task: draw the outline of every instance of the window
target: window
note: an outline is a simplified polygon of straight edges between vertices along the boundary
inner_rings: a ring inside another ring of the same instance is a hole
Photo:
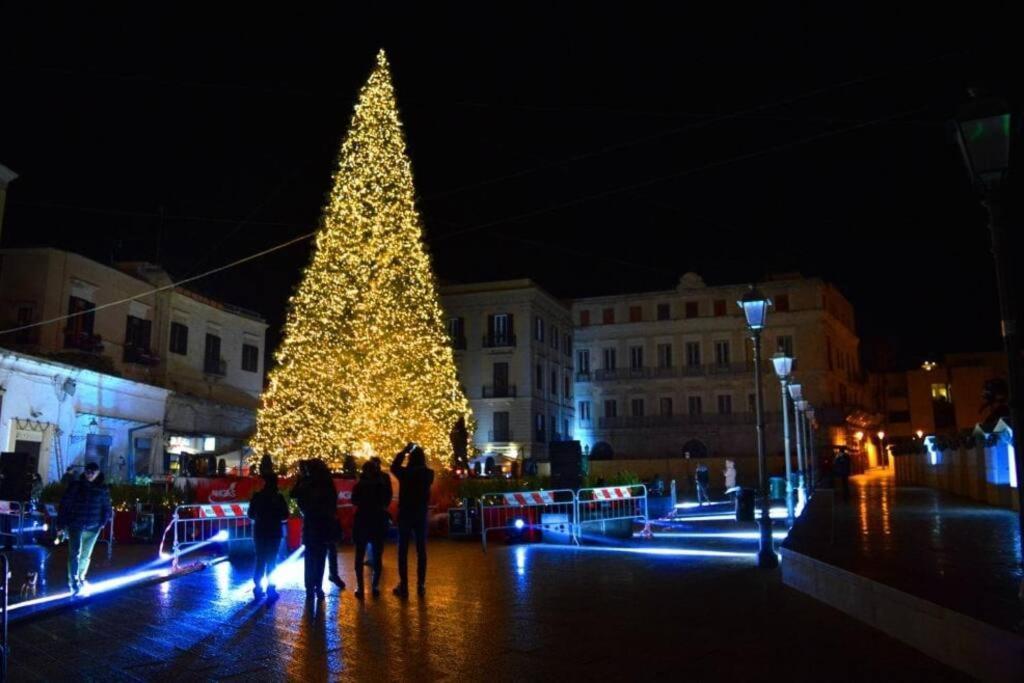
[[[658,344],[657,349],[657,362],[659,368],[672,368],[672,346],[668,343],[664,343],[662,344]]]
[[[717,397],[718,413],[727,415],[732,413],[732,399],[731,395],[720,395]]]
[[[502,397],[509,396],[509,364],[506,362],[495,362],[492,366],[493,397]]]
[[[617,402],[613,399],[609,399],[604,402],[605,413],[605,417],[609,417],[612,418],[617,417]]]
[[[832,347],[830,338],[826,336],[825,338],[826,346],[826,355],[828,367],[829,370],[834,370],[833,364]]]
[[[773,303],[775,312],[788,312],[790,309],[788,294],[779,294],[774,297]]]
[[[659,401],[659,410],[661,416],[668,417],[672,415],[672,406],[673,408],[672,398],[668,397],[662,397]]]
[[[602,324],[613,324],[615,321],[614,308],[604,308],[602,312]]]
[[[257,372],[259,363],[258,359],[259,351],[257,346],[248,344],[243,344],[242,349],[242,371]]]
[[[568,374],[564,376],[563,396],[567,398],[571,397],[571,380]]]
[[[170,340],[169,351],[181,355],[187,355],[188,351],[188,327],[184,324],[177,322],[172,322],[170,326]]]
[[[590,373],[590,355],[588,349],[583,349],[578,351],[577,352],[577,371],[581,373]]]
[[[719,367],[729,366],[730,362],[730,346],[728,341],[722,340],[714,342],[715,356],[715,364]]]
[[[642,306],[629,306],[629,322],[642,322]]]
[[[701,364],[700,342],[686,342],[685,345],[687,367],[699,367]]]
[[[644,399],[640,398],[632,399],[631,404],[631,410],[632,416],[636,417],[640,417],[644,416]]]
[[[488,326],[487,341],[489,346],[505,346],[514,345],[515,341],[513,321],[513,315],[508,313],[488,315]]]
[[[589,421],[591,418],[591,406],[590,401],[580,401],[578,405],[579,405],[579,416],[581,421]]]
[[[639,346],[630,347],[630,369],[635,370],[643,368],[643,347]]]
[[[590,310],[580,310],[580,326],[583,327],[589,326],[591,322],[590,319]]]
[[[492,423],[493,430],[491,436],[491,440],[501,442],[507,442],[511,440],[511,434],[509,426],[509,413],[504,411],[493,412]]]
[[[150,349],[150,340],[152,325],[152,321],[139,318],[134,316],[128,315],[126,319],[125,339],[124,344],[126,356],[133,351],[142,351],[148,353]]]
[[[695,301],[685,302],[685,317],[689,319],[690,318],[697,318],[699,315],[699,307],[698,302]]]
[[[224,375],[224,369],[221,364],[221,356],[220,352],[221,344],[221,340],[219,336],[207,332],[205,339],[204,356],[204,372],[209,374]]]
[[[713,305],[714,317],[723,317],[727,315],[726,301],[720,299],[714,301]]]
[[[17,327],[29,325],[35,322],[34,317],[34,305],[23,305],[18,307],[17,312]],[[15,334],[15,341],[22,344],[35,343],[39,341],[39,327],[33,327],[20,330]]]
[[[563,336],[563,350],[565,355],[571,357],[572,347],[572,335],[568,333]]]
[[[557,430],[557,426],[556,417],[553,415],[549,415],[549,422],[550,428],[548,433],[550,440],[554,441],[558,439]]]
[[[535,316],[534,334],[534,338],[536,341],[543,342],[544,340],[544,323],[543,319],[539,316]]]
[[[559,347],[558,341],[559,339],[558,330],[556,326],[552,325],[550,329],[550,347],[557,350]]]
[[[569,422],[568,418],[563,418],[563,429],[562,436],[563,434],[563,439],[567,440],[571,439],[570,428]]]
[[[670,305],[667,303],[658,303],[657,306],[657,320],[661,321],[670,319]]]
[[[453,317],[448,320],[448,333],[451,341],[455,349],[465,349],[465,332],[464,319],[461,317]]]
[[[543,392],[543,382],[544,376],[543,368],[542,364],[537,363],[536,368],[536,387],[538,392]]]
[[[777,338],[777,351],[785,353],[788,356],[792,358],[794,346],[793,341],[793,337],[789,335],[784,335]]]
[[[690,415],[702,415],[702,398],[699,396],[688,396],[688,411]]]
[[[750,392],[747,396],[747,411],[751,413],[756,413],[756,395]]]
[[[552,369],[551,375],[551,379],[549,387],[550,393],[555,396],[557,396],[558,381],[557,380],[557,371]]]
[[[604,370],[616,370],[616,348],[604,348]]]
[[[83,348],[90,343],[93,336],[95,317],[95,304],[87,300],[74,296],[70,296],[68,306],[68,318],[65,330],[65,348]]]
[[[931,389],[932,399],[938,401],[943,401],[947,402],[951,400],[949,386],[945,384],[932,384]]]
[[[541,442],[545,441],[544,428],[544,418],[543,414],[537,413],[535,417],[535,440]]]

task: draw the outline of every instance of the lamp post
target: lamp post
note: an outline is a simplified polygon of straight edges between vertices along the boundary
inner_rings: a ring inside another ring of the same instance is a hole
[[[804,450],[804,445],[801,416],[796,403],[802,399],[802,384],[791,382],[788,387],[793,408],[794,418],[794,429],[796,440],[796,446],[798,466],[798,506],[801,507],[806,503],[807,492],[806,487],[806,460]]]
[[[774,550],[773,543],[767,468],[764,439],[763,394],[761,372],[761,331],[766,323],[767,309],[772,303],[752,285],[737,303],[744,313],[753,344],[757,447],[761,501],[761,515],[758,523],[760,534],[758,558],[758,566],[762,568],[774,568],[778,566],[778,559]]]
[[[807,453],[809,465],[811,493],[814,489],[815,456],[816,450],[815,446],[816,440],[815,436],[816,428],[815,411],[812,405],[807,403],[805,411],[805,415],[807,427]]]
[[[884,443],[885,433],[882,429],[876,433],[879,440],[879,457],[880,465],[884,465],[888,469],[888,460],[885,451]]]
[[[810,495],[813,491],[813,475],[812,471],[813,467],[812,458],[810,451],[808,435],[808,420],[807,409],[809,405],[808,401],[801,399],[795,401],[798,417],[799,427],[799,438],[802,443],[802,448],[804,453],[805,475],[805,487],[806,495]]]
[[[1013,112],[1005,101],[995,98],[977,98],[977,92],[971,92],[973,101],[961,108],[954,122],[955,133],[971,180],[989,214],[989,226],[1001,315],[1001,331],[1008,360],[1008,402],[1012,431],[1012,445],[1015,455],[1018,486],[1020,545],[1024,552],[1024,457],[1020,448],[1020,431],[1024,422],[1024,407],[1021,403],[1024,393],[1021,383],[1021,348],[1011,276],[1011,254],[1007,239],[1008,225],[1003,201],[1012,191],[1010,179],[1010,154],[1020,148],[1020,113]]]
[[[781,409],[783,421],[783,433],[784,457],[786,480],[786,496],[787,522],[791,525],[795,522],[791,464],[790,455],[791,451],[790,444],[788,396],[788,387],[794,363],[794,359],[782,350],[773,356],[772,360],[776,374],[779,378],[781,390]]]

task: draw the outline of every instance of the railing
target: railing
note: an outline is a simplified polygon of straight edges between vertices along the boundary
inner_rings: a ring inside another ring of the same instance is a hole
[[[732,413],[728,414],[712,413],[703,413],[696,415],[685,414],[673,415],[630,416],[602,417],[598,418],[598,429],[678,427],[684,426],[737,425],[755,425],[755,413]],[[782,418],[776,413],[765,413],[764,419],[766,424],[770,424]]]
[[[93,353],[103,352],[104,346],[100,335],[89,332],[69,330],[65,330],[64,339],[64,348],[83,351]]]
[[[671,366],[659,366],[651,369],[651,375],[656,378],[675,377],[679,375],[679,368]]]
[[[580,382],[586,382],[591,381],[591,372],[587,371],[581,371],[576,373],[575,377],[575,381]]]
[[[594,371],[594,381],[604,381],[618,379],[620,376],[620,370],[616,368],[607,369],[609,368],[603,368]]]
[[[714,375],[748,374],[753,372],[753,362],[740,363],[715,364],[657,367],[599,369],[593,373],[593,381],[599,381],[675,377],[700,377]],[[771,364],[766,362],[762,367],[763,372],[773,372]],[[580,377],[581,373],[577,373],[577,381],[589,381],[590,377]]]
[[[204,373],[209,375],[226,376],[227,372],[227,363],[225,359],[220,359],[216,362],[209,360],[204,361]]]
[[[492,430],[488,432],[488,441],[495,442],[504,443],[513,441],[513,434],[511,430],[505,429],[507,430]]]
[[[150,366],[158,365],[160,361],[159,357],[154,354],[147,348],[126,346],[124,349],[123,358],[124,362]]]
[[[517,390],[516,385],[484,385],[482,388],[482,398],[513,398],[517,396]]]
[[[513,334],[489,334],[483,337],[482,344],[484,348],[491,348],[512,347],[516,347],[516,336]]]

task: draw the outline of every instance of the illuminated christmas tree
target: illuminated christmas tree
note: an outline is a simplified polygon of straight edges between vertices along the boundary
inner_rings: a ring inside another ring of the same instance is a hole
[[[453,451],[451,432],[460,419],[470,420],[469,406],[460,387],[415,204],[412,175],[385,53],[379,52],[375,69],[361,92],[340,155],[332,191],[324,212],[310,263],[291,302],[282,340],[257,419],[257,429],[252,444],[256,457],[267,453],[286,466],[304,458],[321,457],[338,469],[345,454],[391,456],[411,440],[422,445],[434,463],[450,463]]]

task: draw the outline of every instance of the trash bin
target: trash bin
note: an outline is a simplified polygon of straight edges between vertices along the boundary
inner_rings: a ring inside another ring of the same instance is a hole
[[[741,488],[736,491],[735,506],[735,511],[736,521],[740,522],[745,521],[754,521],[755,505],[755,493],[754,489],[748,488]]]
[[[770,487],[770,498],[774,500],[783,500],[785,497],[786,485],[786,481],[784,477],[772,477],[769,479]]]

